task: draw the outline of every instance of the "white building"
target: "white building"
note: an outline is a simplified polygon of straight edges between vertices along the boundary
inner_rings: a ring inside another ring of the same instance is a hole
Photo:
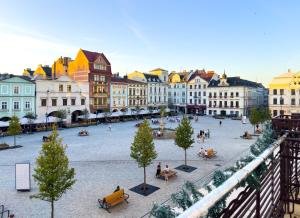
[[[189,75],[187,82],[187,113],[198,114],[207,114],[207,88],[209,83],[211,79],[218,79],[217,74],[216,74],[212,71],[206,73],[204,70],[196,70],[195,72],[191,72]]]
[[[265,103],[265,95],[267,95],[267,91],[262,84],[257,83],[250,81],[241,79],[238,77],[227,77],[225,72],[222,77],[218,80],[211,80],[208,87],[208,115],[236,116],[248,115],[251,108],[254,107],[266,106]]]
[[[168,96],[168,103],[170,108],[172,109],[172,106],[177,112],[179,111],[185,113],[186,113],[186,100],[187,88],[186,81],[188,76],[187,72],[178,73],[174,72],[172,72],[169,76]]]
[[[119,77],[114,76],[111,78],[110,91],[110,111],[112,112],[116,112],[120,111],[124,112],[127,110],[128,104],[127,98],[128,96],[128,85],[126,81],[126,79]]]
[[[159,76],[150,74],[144,74],[147,83],[148,103],[148,107],[151,106],[149,107],[157,108],[163,106],[167,106],[168,102],[168,95],[167,97],[168,91],[167,92],[168,86],[168,84],[160,79]]]
[[[40,77],[36,77],[36,114],[38,115],[38,119],[42,119],[48,116],[55,116],[56,112],[60,110],[66,110],[67,115],[66,120],[67,123],[75,122],[78,120],[78,116],[82,115],[83,110],[87,109],[89,112],[89,86],[88,82],[79,82],[72,80],[67,76],[62,76],[55,80],[49,79],[43,79]]]

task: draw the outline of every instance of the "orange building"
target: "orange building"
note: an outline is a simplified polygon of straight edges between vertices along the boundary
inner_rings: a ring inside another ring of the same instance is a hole
[[[68,75],[68,68],[69,62],[73,61],[70,59],[72,58],[66,57],[61,57],[59,58],[53,63],[52,68],[52,74],[53,78],[57,78],[63,75]]]
[[[103,53],[93,52],[81,49],[80,49],[74,61],[68,61],[68,75],[73,79],[77,81],[89,81],[89,92],[90,112],[101,112],[106,109],[109,109],[110,103],[109,98],[110,100],[110,85],[112,74],[111,69],[111,65],[110,63]]]

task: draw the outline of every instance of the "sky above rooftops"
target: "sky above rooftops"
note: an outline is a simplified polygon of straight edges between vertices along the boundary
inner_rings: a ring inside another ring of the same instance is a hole
[[[113,72],[118,72],[122,75],[137,70],[145,72],[159,67],[171,71],[198,69],[214,70],[221,75],[225,69],[228,76],[240,76],[267,85],[273,77],[285,72],[290,68],[294,71],[300,70],[299,18],[298,17],[299,1],[224,0],[189,0],[185,1],[177,0],[145,0],[69,1],[47,0],[43,1],[33,0],[22,1],[12,0],[8,1],[0,0],[0,72],[19,74],[26,68],[30,67],[35,69],[39,63],[51,65],[59,56],[67,56],[74,58],[80,48],[93,51],[103,52],[111,62]]]

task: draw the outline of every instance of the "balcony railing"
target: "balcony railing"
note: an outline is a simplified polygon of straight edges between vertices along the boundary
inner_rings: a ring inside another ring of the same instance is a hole
[[[245,217],[281,217],[286,211],[283,210],[284,201],[280,198],[285,197],[286,201],[289,201],[289,192],[282,193],[281,189],[284,185],[285,178],[282,177],[284,166],[282,166],[282,149],[285,145],[287,134],[280,138],[267,149],[264,152],[243,168],[234,174],[221,185],[212,191],[177,217],[182,218],[186,217],[193,218],[205,216],[210,208],[212,207],[224,197],[229,194],[238,187],[241,182],[243,181],[258,168],[261,164],[266,163],[267,169],[258,181],[259,183],[257,189],[249,185],[243,188],[231,202],[227,202],[227,206],[217,217],[227,218],[232,217],[242,218]]]

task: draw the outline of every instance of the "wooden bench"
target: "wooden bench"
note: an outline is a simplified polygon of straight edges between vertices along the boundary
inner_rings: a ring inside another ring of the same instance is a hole
[[[163,171],[160,173],[160,177],[161,179],[165,179],[165,178],[167,175],[168,179],[172,177],[173,177],[177,176],[177,172],[172,170],[169,170],[169,172]]]
[[[120,189],[120,190],[113,193],[107,196],[106,196],[101,200],[102,199],[98,199],[98,200],[100,207],[106,210],[110,213],[109,208],[110,208],[118,204],[124,202],[122,201],[126,201],[126,203],[128,203],[127,199],[129,198],[129,195],[125,193],[124,194],[124,189]]]

